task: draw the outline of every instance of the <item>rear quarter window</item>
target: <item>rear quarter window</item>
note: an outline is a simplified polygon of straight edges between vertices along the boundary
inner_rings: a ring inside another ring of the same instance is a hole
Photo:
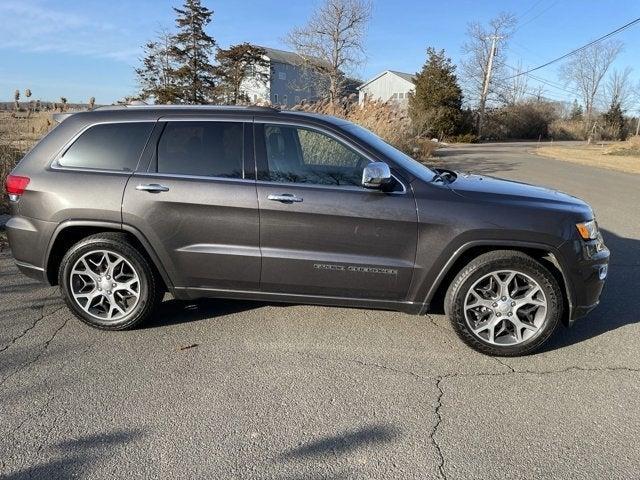
[[[114,123],[94,125],[82,133],[57,161],[58,165],[68,167],[122,171],[134,171],[136,167],[143,149],[154,126],[154,122],[129,122],[127,123]]]

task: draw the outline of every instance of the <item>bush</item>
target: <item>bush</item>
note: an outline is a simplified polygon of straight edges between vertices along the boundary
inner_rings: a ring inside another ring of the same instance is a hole
[[[494,139],[529,139],[548,138],[550,134],[550,125],[560,116],[556,105],[550,102],[536,101],[527,101],[509,105],[490,111],[486,116],[483,136]]]

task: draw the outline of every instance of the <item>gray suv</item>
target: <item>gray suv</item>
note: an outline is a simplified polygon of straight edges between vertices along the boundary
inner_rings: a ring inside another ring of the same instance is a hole
[[[17,266],[29,276],[59,287],[68,306],[84,322],[99,329],[118,330],[133,327],[149,317],[167,290],[178,299],[213,297],[392,309],[419,315],[442,304],[457,333],[469,346],[490,355],[522,355],[542,346],[560,322],[570,325],[597,305],[606,275],[609,256],[589,206],[577,198],[548,189],[487,177],[427,168],[357,125],[332,117],[255,107],[122,106],[69,115],[25,156],[6,181],[12,215],[6,227]]]

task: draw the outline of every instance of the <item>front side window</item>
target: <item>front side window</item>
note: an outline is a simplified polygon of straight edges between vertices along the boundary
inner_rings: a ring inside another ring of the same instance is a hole
[[[94,125],[81,134],[56,162],[59,166],[67,167],[97,169],[131,172],[135,170],[141,154],[153,128],[154,124],[150,122],[130,122],[126,123],[114,123]]]
[[[243,124],[239,122],[218,122],[214,121],[202,122],[181,121],[167,123],[158,144],[157,157],[157,173],[232,178],[243,178]]]
[[[326,134],[305,128],[280,125],[264,125],[267,162],[267,172],[261,175],[261,179],[280,182],[304,183],[324,185],[338,185],[361,186],[362,170],[369,162],[366,158]]]

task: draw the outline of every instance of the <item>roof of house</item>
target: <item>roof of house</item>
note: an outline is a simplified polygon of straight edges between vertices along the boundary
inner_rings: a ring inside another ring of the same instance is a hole
[[[303,65],[306,61],[318,65],[328,65],[328,63],[320,58],[312,57],[305,57],[295,52],[291,52],[273,48],[256,45],[255,46],[266,51],[266,55],[270,60],[270,61],[298,66]]]
[[[358,90],[369,84],[373,82],[381,77],[386,74],[389,73],[396,75],[404,80],[409,82],[415,84],[415,80],[416,76],[415,74],[406,73],[402,72],[389,70],[385,70],[374,77],[370,79],[358,87]]]

